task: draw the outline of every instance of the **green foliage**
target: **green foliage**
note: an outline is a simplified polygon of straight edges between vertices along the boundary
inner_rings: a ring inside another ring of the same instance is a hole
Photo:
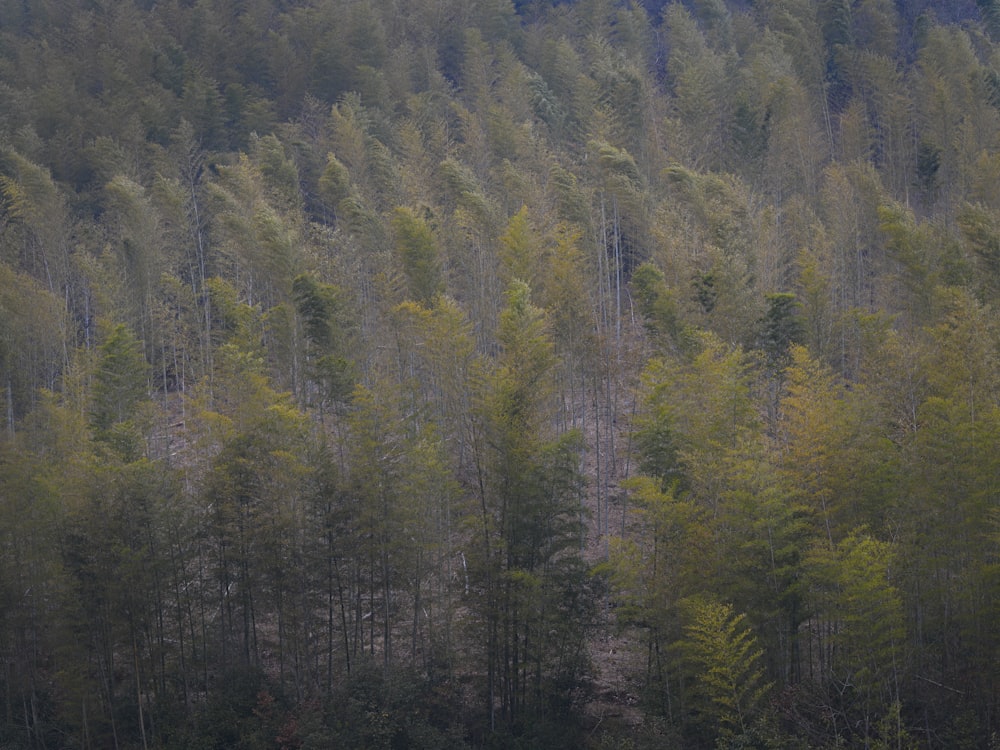
[[[996,3],[893,3],[883,0],[476,2],[33,2],[0,2],[0,745],[40,747],[611,747],[974,746],[994,734],[998,694],[997,498],[1000,119]]]
[[[830,651],[824,667],[828,674],[826,682],[832,710],[832,721],[848,736],[857,733],[865,744],[878,738],[885,742],[901,740],[899,678],[903,666],[904,614],[902,597],[894,582],[894,545],[871,538],[863,530],[848,536],[833,549],[816,549],[811,562],[813,569],[812,580],[818,615],[835,623]]]
[[[706,723],[723,738],[746,735],[760,710],[764,699],[771,686],[764,681],[764,674],[759,662],[763,653],[758,647],[756,638],[745,623],[745,615],[734,612],[732,605],[697,597],[684,600],[681,604],[685,616],[684,637],[677,645],[693,676],[691,701],[696,723]]]
[[[714,504],[717,498],[715,481],[726,452],[737,445],[756,421],[751,398],[746,356],[741,350],[729,348],[711,334],[703,334],[699,342],[700,348],[689,355],[673,359],[653,359],[642,373],[645,407],[637,420],[636,438],[645,471],[659,478],[666,488],[679,479],[683,488],[692,490],[701,501]]]
[[[529,285],[516,279],[507,290],[507,305],[501,314],[497,338],[503,349],[503,355],[497,377],[495,415],[497,425],[507,438],[513,439],[530,434],[530,430],[537,427],[540,417],[539,408],[545,401],[547,383],[545,377],[555,362],[552,344],[547,335],[547,327],[544,311],[531,304]]]
[[[91,413],[92,424],[96,437],[110,445],[127,460],[137,457],[140,447],[138,443],[141,437],[138,406],[147,398],[149,368],[142,349],[142,345],[124,325],[120,324],[112,329],[101,346],[96,366]]]
[[[536,717],[543,718],[551,711],[568,710],[572,687],[587,664],[582,641],[591,623],[594,592],[579,552],[581,525],[579,456],[582,436],[574,430],[557,437],[550,436],[546,416],[551,391],[548,379],[556,362],[542,312],[530,302],[530,290],[524,282],[513,281],[507,295],[508,304],[501,314],[498,338],[504,346],[484,406],[485,445],[479,448],[481,523],[474,566],[477,594],[475,613],[487,641],[487,706],[492,730],[498,718],[512,731]]]
[[[762,322],[761,345],[769,365],[779,371],[788,363],[791,345],[797,343],[803,329],[796,313],[798,305],[795,295],[788,293],[773,293],[765,296],[768,306],[767,312]]]
[[[580,233],[560,223],[556,228],[555,246],[551,251],[543,282],[543,292],[554,345],[564,367],[572,374],[592,367],[595,361],[594,355],[598,342],[592,326],[591,311],[588,302],[588,270],[580,245]]]
[[[662,346],[677,346],[680,342],[682,332],[679,327],[677,306],[670,291],[666,286],[664,274],[653,264],[646,262],[634,271],[632,281],[641,310],[645,318],[645,325],[651,336]]]
[[[15,724],[10,713],[4,718],[3,735],[29,742],[43,741],[57,719],[52,713],[64,710],[50,698],[50,689],[39,686],[40,678],[49,672],[43,656],[51,655],[59,648],[60,624],[44,614],[62,607],[65,578],[60,561],[53,553],[58,541],[62,511],[59,505],[58,484],[45,463],[5,442],[0,447],[0,598],[0,642],[8,668],[2,691],[4,703],[9,706],[16,702],[30,706],[35,718],[33,726],[26,723]],[[68,673],[62,681],[65,689],[85,691],[86,686],[76,684]]]
[[[686,8],[679,3],[672,3],[665,9],[664,22],[668,31],[671,52],[667,64],[673,86],[674,104],[685,131],[690,162],[699,166],[718,166],[718,159],[712,155],[721,153],[725,124],[729,116],[726,108],[731,100],[728,82],[731,78],[728,71],[732,60],[722,51],[713,50],[707,43],[705,37]]]
[[[443,289],[435,238],[428,223],[411,209],[400,207],[395,210],[392,221],[392,226],[396,236],[397,252],[401,258],[404,272],[408,282],[411,298],[427,306],[431,305],[434,299]]]
[[[541,280],[537,270],[540,265],[538,256],[540,255],[538,238],[534,236],[528,217],[527,205],[511,217],[505,233],[500,237],[501,247],[500,258],[507,276],[511,280],[518,279],[533,287]]]
[[[318,282],[312,275],[304,274],[295,278],[292,285],[292,291],[303,327],[311,368],[310,377],[318,384],[322,400],[342,402],[347,400],[354,384],[354,365],[347,355],[347,349],[350,338],[348,331],[350,324],[343,293],[335,286]]]
[[[1000,286],[1000,234],[994,213],[981,205],[967,205],[962,209],[957,218],[964,237],[974,254],[974,261],[977,269],[976,286],[982,296],[992,296]]]
[[[31,277],[17,272],[4,264],[0,264],[0,381],[3,387],[4,420],[8,433],[14,430],[16,420],[25,416],[36,402],[39,388],[51,388],[62,364],[61,344],[66,323],[64,309],[58,300]]]
[[[319,180],[318,187],[325,205],[331,210],[336,211],[337,207],[350,195],[351,186],[349,173],[346,167],[332,153],[327,155],[327,164]]]
[[[619,618],[623,623],[636,625],[649,630],[654,643],[665,645],[679,632],[679,600],[697,590],[705,555],[709,554],[710,541],[704,511],[689,499],[678,495],[674,489],[662,490],[652,478],[639,476],[629,480],[628,489],[633,514],[640,525],[638,537],[617,539],[610,560],[610,570],[613,587],[619,597]]]

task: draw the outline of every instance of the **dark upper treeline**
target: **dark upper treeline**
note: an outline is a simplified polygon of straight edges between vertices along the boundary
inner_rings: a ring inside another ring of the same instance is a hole
[[[0,746],[15,748],[360,747],[863,747],[994,748],[1000,727],[1000,549],[1000,379],[996,301],[1000,277],[1000,4],[822,0],[623,2],[173,0],[164,2],[0,0]]]

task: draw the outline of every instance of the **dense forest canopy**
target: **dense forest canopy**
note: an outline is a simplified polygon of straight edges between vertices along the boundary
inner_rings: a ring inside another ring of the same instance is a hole
[[[0,746],[7,748],[996,748],[1000,739],[1000,97],[1000,3],[866,0],[573,0],[135,0],[0,0]]]

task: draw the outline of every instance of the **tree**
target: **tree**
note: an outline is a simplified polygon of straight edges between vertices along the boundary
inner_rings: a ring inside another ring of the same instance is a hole
[[[920,359],[925,380],[916,409],[914,429],[907,440],[905,457],[906,501],[900,521],[898,584],[906,600],[915,659],[923,675],[948,686],[960,685],[964,695],[953,693],[949,696],[981,722],[996,698],[991,687],[978,687],[978,680],[992,680],[993,666],[982,669],[998,648],[993,632],[986,624],[996,613],[991,599],[997,582],[989,561],[996,553],[992,504],[997,492],[996,459],[992,447],[1000,429],[994,362],[996,358],[995,320],[967,293],[947,294],[947,314],[928,333]],[[933,706],[943,698],[936,689],[928,696],[929,683],[914,691]]]
[[[601,358],[596,354],[600,349],[602,338],[595,329],[591,301],[591,291],[594,287],[592,269],[586,261],[581,245],[581,237],[577,230],[561,223],[556,226],[555,236],[548,241],[554,244],[546,258],[542,299],[545,306],[561,374],[555,377],[558,384],[563,428],[586,428],[590,417],[588,406],[588,394],[601,374]],[[599,463],[608,464],[608,450],[600,447],[601,439],[598,435],[596,451]],[[599,417],[595,427],[607,426],[606,421]],[[607,471],[600,472],[602,479],[607,479]],[[607,483],[601,482],[604,486],[597,492],[606,491]],[[613,433],[606,429],[605,436],[613,437]]]
[[[338,403],[346,402],[353,388],[354,374],[353,362],[348,355],[352,326],[343,290],[333,285],[320,282],[312,274],[303,274],[296,277],[291,287],[306,343],[306,376],[316,388],[320,410],[329,402]],[[308,404],[312,401],[305,387],[301,391],[303,400]]]
[[[830,153],[832,136],[829,132],[830,117],[825,76],[824,47],[821,40],[813,3],[780,1],[763,4],[764,25],[743,57],[733,95],[737,103],[727,124],[732,135],[727,161],[747,176],[748,182],[762,182],[778,206],[794,196],[808,197],[815,193],[823,158]]]
[[[637,420],[636,444],[640,452],[642,471],[658,478],[666,489],[675,482],[706,507],[717,509],[724,464],[728,452],[737,447],[756,421],[750,390],[750,375],[746,356],[741,350],[728,347],[715,336],[706,333],[701,335],[698,349],[673,359],[652,359],[643,373],[644,408]]]
[[[457,474],[464,474],[470,464],[474,402],[484,374],[482,358],[477,355],[472,323],[456,301],[440,294],[430,309],[414,302],[404,302],[394,311],[399,357],[400,378],[402,385],[413,393],[415,420],[419,423],[426,419],[435,425],[448,447],[452,465]]]
[[[150,343],[149,351],[155,354],[162,353],[162,346],[152,346],[153,338],[160,331],[154,330],[152,318],[158,284],[163,275],[173,270],[176,260],[168,249],[161,245],[163,232],[159,216],[145,188],[123,175],[117,175],[104,186],[105,203],[116,252],[104,261],[113,267],[111,277],[115,279],[117,288],[104,290],[113,300],[116,308],[126,312],[126,320],[142,338]]]
[[[408,284],[411,299],[427,306],[431,305],[434,299],[443,289],[435,238],[428,223],[411,209],[400,207],[395,210],[392,221],[392,226],[396,236],[397,253],[400,257]]]
[[[712,542],[708,512],[674,486],[664,488],[657,478],[639,475],[628,480],[630,523],[624,526],[621,535],[612,539],[606,566],[618,606],[617,618],[620,625],[639,629],[646,634],[646,686],[658,699],[653,707],[673,721],[679,719],[681,707],[678,697],[681,686],[681,671],[675,668],[668,648],[681,637],[682,622],[680,602],[686,597],[694,595],[707,577],[705,567],[712,564]]]
[[[520,210],[512,216],[504,233],[500,238],[500,258],[507,284],[517,278],[535,289],[540,288],[542,280],[541,270],[545,265],[542,256],[541,243],[534,230],[529,219],[527,206],[522,206]]]
[[[381,640],[379,654],[386,672],[395,663],[393,649],[396,618],[392,604],[394,591],[401,587],[409,549],[416,539],[404,535],[403,481],[407,447],[405,419],[391,390],[385,387],[366,388],[359,384],[353,394],[349,425],[352,439],[350,457],[354,531],[361,541],[356,564],[359,601],[365,591],[368,600],[369,654],[375,658],[377,639]]]
[[[767,360],[768,366],[778,371],[788,364],[791,346],[797,342],[802,333],[802,327],[797,315],[798,303],[793,293],[773,293],[765,296],[769,307],[762,322],[760,344]]]
[[[54,699],[51,675],[52,658],[59,646],[61,612],[66,581],[58,553],[58,540],[63,517],[57,485],[48,473],[55,467],[35,458],[31,452],[17,447],[8,439],[0,442],[0,649],[5,666],[0,684],[0,722],[4,735],[28,745],[42,746],[52,741],[52,730],[59,720],[58,713],[64,716],[74,709]],[[79,706],[86,711],[86,691],[75,692],[78,685],[70,685],[78,665],[65,665],[66,675],[62,687],[81,699]]]
[[[691,704],[689,708],[695,724],[706,723],[710,733],[735,743],[739,737],[747,735],[762,707],[763,700],[771,686],[764,682],[764,674],[759,662],[763,652],[758,648],[756,638],[745,623],[746,615],[734,613],[732,605],[695,596],[680,603],[685,613],[684,638],[676,645],[692,674]]]
[[[904,625],[902,599],[896,584],[895,549],[893,543],[880,541],[860,530],[848,535],[832,549],[816,549],[812,559],[811,591],[819,619],[820,635],[817,645],[821,671],[832,735],[865,746],[890,729],[898,739],[902,736],[899,711],[900,686],[904,679]],[[896,726],[886,727],[884,719],[890,715],[896,719]],[[880,739],[890,741],[892,735]]]
[[[967,30],[953,26],[933,25],[927,30],[923,45],[919,51],[914,80],[913,100],[917,107],[920,141],[935,159],[934,184],[938,199],[944,205],[956,205],[967,196],[971,181],[975,179],[977,158],[988,147],[989,134],[997,125],[998,113],[992,104],[988,87],[989,74],[983,70]]]
[[[829,545],[833,546],[856,525],[867,523],[874,529],[881,529],[894,504],[893,488],[900,469],[900,456],[886,436],[880,412],[871,396],[860,386],[848,387],[826,367],[812,359],[802,347],[792,347],[790,365],[785,371],[784,394],[780,401],[776,435],[781,458],[779,465],[797,501],[814,511]]]
[[[803,627],[813,615],[807,596],[807,562],[809,551],[823,538],[814,510],[783,477],[779,465],[781,448],[768,439],[766,427],[760,433],[748,432],[727,457],[723,465],[718,515],[711,527],[717,549],[713,590],[743,612],[759,637],[764,652],[762,662],[768,676],[781,685],[796,685],[811,668],[809,653]]]
[[[582,637],[588,624],[591,599],[579,550],[580,534],[579,434],[573,430],[553,440],[549,413],[550,374],[555,362],[543,311],[531,304],[529,286],[517,280],[509,288],[498,335],[503,347],[482,406],[482,429],[475,450],[480,516],[476,537],[474,613],[483,631],[487,677],[486,696],[491,731],[496,727],[496,711],[507,728],[519,727],[531,717],[549,718],[549,709],[567,699],[563,689],[583,665]]]
[[[992,298],[1000,287],[1000,227],[995,212],[980,204],[965,205],[957,215],[958,223],[967,244],[973,252],[973,266],[976,270],[975,282],[979,295],[984,298]]]
[[[834,163],[825,171],[820,216],[825,227],[828,244],[823,250],[817,270],[827,279],[831,305],[830,313],[834,321],[832,346],[835,366],[845,377],[852,378],[860,367],[861,333],[856,313],[870,313],[879,308],[882,302],[880,281],[885,275],[884,255],[879,228],[878,206],[885,202],[882,184],[873,168],[865,163],[844,167]]]
[[[48,170],[16,152],[7,151],[3,154],[0,190],[6,203],[6,210],[13,223],[5,227],[4,237],[5,255],[12,251],[16,260],[14,268],[28,273],[52,293],[61,296],[70,291],[72,269],[69,252],[69,214],[65,199]]]
[[[892,275],[896,287],[891,295],[895,306],[909,323],[921,323],[936,317],[934,288],[942,284],[953,284],[964,280],[965,264],[956,241],[925,222],[916,222],[910,212],[897,205],[886,205],[879,208],[880,227],[885,236],[887,255],[895,271]]]
[[[734,59],[723,50],[716,51],[710,48],[687,9],[681,4],[671,3],[664,13],[664,22],[668,30],[671,53],[666,67],[671,78],[674,106],[689,142],[686,146],[692,164],[698,169],[718,167],[712,155],[722,153],[725,129],[730,117],[727,107],[734,98],[731,93],[730,83],[734,78],[730,72]]]
[[[663,173],[668,199],[661,205],[655,230],[665,247],[656,259],[671,286],[678,291],[678,302],[683,303],[685,316],[693,324],[712,331],[729,344],[749,346],[752,342],[754,327],[764,310],[755,272],[759,261],[757,247],[770,240],[755,234],[758,217],[754,212],[749,188],[735,177],[713,173],[699,173],[680,166],[671,166]],[[767,274],[775,274],[775,270],[768,269]]]
[[[0,402],[3,406],[2,418],[8,436],[14,435],[16,422],[26,416],[38,402],[41,388],[53,390],[65,363],[65,332],[67,328],[66,311],[62,302],[32,278],[0,263]]]
[[[60,541],[60,552],[70,586],[64,606],[63,636],[76,646],[63,648],[62,661],[67,687],[81,703],[81,716],[71,718],[79,737],[111,745],[129,743],[149,747],[162,715],[169,715],[183,700],[184,689],[173,691],[177,683],[183,684],[191,678],[183,667],[187,655],[174,648],[179,637],[183,644],[184,621],[169,616],[166,558],[159,556],[165,528],[175,520],[164,513],[179,489],[174,474],[163,465],[141,458],[124,462],[113,460],[89,465],[80,501],[68,511],[66,528]]]
[[[307,645],[301,640],[310,627],[302,589],[309,579],[291,577],[293,567],[286,567],[282,560],[301,560],[305,498],[311,467],[306,459],[312,455],[308,423],[287,392],[276,391],[266,374],[259,338],[252,335],[259,322],[254,310],[221,296],[214,305],[221,319],[229,318],[229,340],[218,346],[213,376],[204,378],[190,397],[192,436],[199,448],[187,468],[207,506],[201,521],[204,607],[214,609],[211,645],[216,650],[218,669],[256,670],[260,667],[264,647],[260,624],[273,618],[278,628],[277,653],[282,679],[285,675],[286,658]],[[292,628],[289,618],[298,618],[299,628]]]
[[[632,277],[632,284],[635,291],[640,310],[643,314],[645,327],[653,342],[659,347],[669,350],[682,344],[682,331],[678,316],[677,304],[671,291],[666,285],[664,275],[654,263],[646,262],[637,268]]]
[[[142,451],[139,442],[142,435],[140,405],[147,399],[149,371],[141,343],[125,325],[119,323],[110,332],[100,348],[94,380],[93,399],[91,414],[95,437],[108,444],[126,460],[134,460]]]

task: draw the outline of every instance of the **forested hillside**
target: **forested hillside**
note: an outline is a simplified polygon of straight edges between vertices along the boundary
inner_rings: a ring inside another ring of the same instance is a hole
[[[1000,730],[1000,2],[860,0],[562,0],[0,0],[0,748],[62,748],[931,748],[996,750]]]

